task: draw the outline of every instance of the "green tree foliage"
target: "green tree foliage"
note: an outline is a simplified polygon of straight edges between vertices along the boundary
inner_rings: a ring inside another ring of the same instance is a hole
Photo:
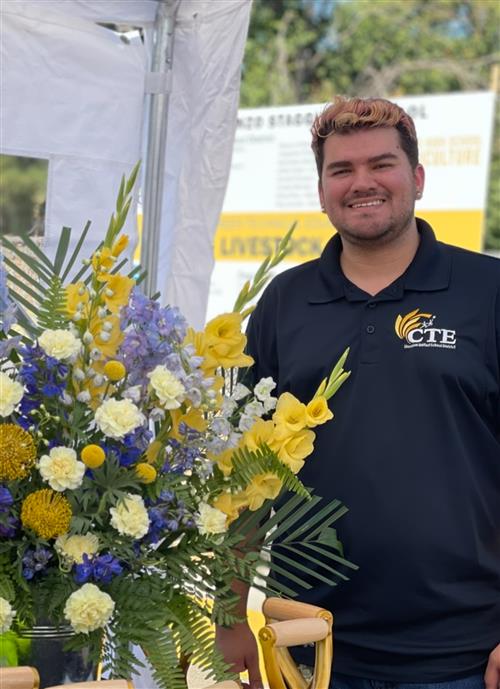
[[[252,107],[330,101],[333,94],[391,97],[405,95],[489,89],[493,66],[500,63],[500,2],[496,0],[338,0],[254,0],[253,10],[245,56],[241,94],[241,107]],[[495,149],[491,169],[486,248],[500,248],[500,116],[496,116]]]
[[[43,217],[47,178],[47,161],[37,159],[6,155],[0,155],[0,237],[7,235],[18,235],[29,231],[33,234],[39,231],[43,232]]]

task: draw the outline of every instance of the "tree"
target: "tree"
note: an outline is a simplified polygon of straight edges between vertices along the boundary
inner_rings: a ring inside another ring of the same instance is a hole
[[[366,0],[254,0],[253,10],[243,70],[241,106],[249,107],[330,101],[333,94],[340,93],[352,95],[389,97],[394,96],[488,89],[493,66],[500,63],[500,2],[494,0]],[[494,155],[491,168],[486,248],[500,248],[500,116],[497,109]]]
[[[17,235],[21,233],[30,231],[32,234],[40,225],[43,229],[43,216],[46,191],[47,169],[47,161],[30,158],[6,155],[1,155],[0,160],[0,196],[2,200],[0,211],[0,237],[9,234]]]

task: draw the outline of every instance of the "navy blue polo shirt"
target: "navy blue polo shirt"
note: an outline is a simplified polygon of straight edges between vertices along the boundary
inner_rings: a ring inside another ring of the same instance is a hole
[[[317,430],[315,449],[300,473],[301,480],[327,499],[339,498],[350,510],[336,525],[347,558],[359,566],[359,572],[349,572],[350,581],[331,588],[322,585],[301,594],[299,599],[331,609],[335,618],[334,671],[387,681],[445,681],[483,670],[490,652],[500,641],[500,261],[438,242],[427,223],[417,220],[421,240],[415,257],[403,276],[373,297],[346,280],[340,266],[341,239],[335,234],[319,259],[280,273],[265,291],[251,319],[248,331],[248,352],[256,359],[254,377],[272,376],[278,382],[278,392],[290,391],[307,402],[345,348],[351,347],[346,366],[353,374],[329,403],[336,418]]]

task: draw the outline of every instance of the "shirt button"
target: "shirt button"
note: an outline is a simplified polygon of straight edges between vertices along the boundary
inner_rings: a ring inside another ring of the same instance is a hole
[[[369,334],[373,334],[375,331],[375,327],[372,325],[368,325],[366,328],[366,332]]]
[[[368,308],[375,308],[377,305],[377,303],[375,302],[370,302],[367,304]]]

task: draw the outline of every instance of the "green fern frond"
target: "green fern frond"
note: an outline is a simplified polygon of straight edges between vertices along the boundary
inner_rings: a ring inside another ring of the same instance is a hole
[[[66,291],[59,277],[55,274],[50,282],[44,299],[38,312],[38,324],[43,329],[51,329],[66,328],[70,320],[66,310],[66,306],[67,300]]]

